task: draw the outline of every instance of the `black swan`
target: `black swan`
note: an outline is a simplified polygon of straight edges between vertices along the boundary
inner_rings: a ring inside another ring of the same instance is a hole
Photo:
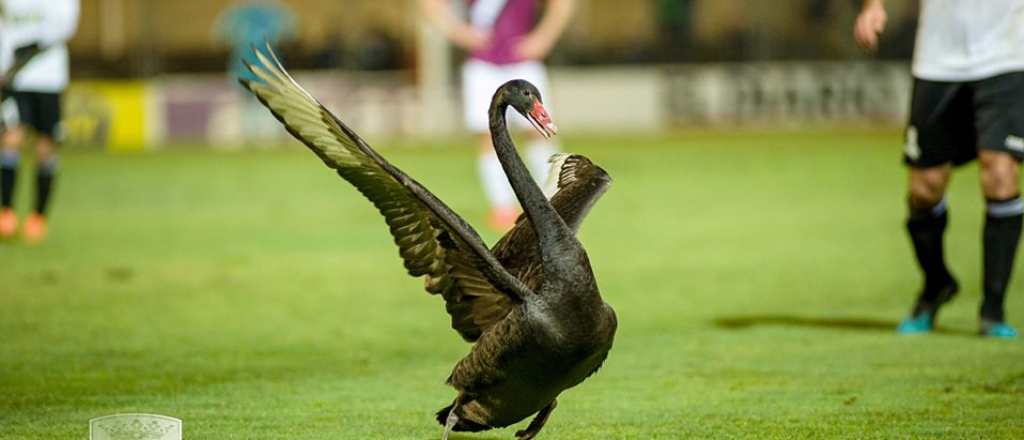
[[[554,193],[548,200],[529,174],[507,133],[505,113],[509,105],[525,116],[547,137],[556,132],[534,85],[515,79],[497,89],[490,110],[490,126],[496,151],[524,211],[513,228],[490,251],[472,227],[424,187],[380,156],[334,115],[300,87],[272,54],[258,53],[259,65],[247,65],[262,81],[242,81],[287,129],[341,176],[368,198],[385,218],[410,275],[425,277],[425,290],[443,297],[454,328],[473,348],[454,368],[446,383],[459,390],[453,403],[436,414],[447,439],[451,431],[476,431],[509,426],[537,413],[527,428],[515,434],[521,440],[533,438],[543,427],[561,392],[582,382],[601,366],[611,348],[617,323],[613,309],[602,300],[586,252],[574,235],[586,214],[612,182],[606,172],[581,155],[554,155],[549,185]]]

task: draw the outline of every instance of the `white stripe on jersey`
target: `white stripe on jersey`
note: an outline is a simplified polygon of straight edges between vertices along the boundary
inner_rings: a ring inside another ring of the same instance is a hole
[[[493,28],[494,24],[497,20],[505,6],[508,0],[478,0],[472,4],[469,12],[470,16],[470,22],[475,29],[484,29],[488,30]]]

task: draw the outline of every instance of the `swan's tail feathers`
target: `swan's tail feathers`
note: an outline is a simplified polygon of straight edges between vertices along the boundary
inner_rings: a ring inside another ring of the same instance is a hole
[[[545,196],[549,199],[558,191],[560,178],[563,167],[566,161],[572,154],[567,153],[555,153],[548,160],[550,165],[547,178],[543,187],[542,190]]]
[[[493,429],[492,427],[471,421],[464,417],[460,417],[458,422],[452,430],[462,432],[476,432]],[[443,427],[446,423],[450,411],[454,403],[440,410],[436,414],[436,419]]]

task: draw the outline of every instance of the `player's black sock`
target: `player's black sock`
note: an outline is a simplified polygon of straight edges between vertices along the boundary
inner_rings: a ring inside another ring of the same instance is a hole
[[[52,158],[42,164],[37,168],[36,179],[36,203],[35,212],[41,214],[45,214],[56,173],[57,167],[57,158]]]
[[[1012,270],[1024,219],[1024,201],[1019,195],[1006,200],[988,200],[986,220],[983,233],[984,297],[981,309],[981,318],[990,320],[1004,321],[1003,306],[1006,291]]]
[[[0,159],[0,207],[6,208],[10,208],[12,205],[14,189],[19,161],[19,155],[17,151],[4,150]]]
[[[944,261],[943,250],[943,237],[948,221],[946,205],[946,200],[944,197],[938,204],[933,207],[923,210],[911,212],[907,227],[920,267],[924,273],[926,283],[918,302],[935,302],[943,288],[953,282],[953,278],[949,272]]]

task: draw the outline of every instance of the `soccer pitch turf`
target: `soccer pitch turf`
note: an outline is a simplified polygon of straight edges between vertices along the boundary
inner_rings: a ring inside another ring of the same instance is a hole
[[[979,287],[982,205],[975,166],[956,172],[951,188],[947,255],[964,291],[940,313],[937,333],[916,337],[898,337],[892,329],[908,309],[920,281],[903,228],[905,171],[899,163],[900,140],[897,132],[817,131],[784,133],[712,133],[633,138],[564,138],[565,150],[583,153],[608,170],[615,182],[587,219],[580,233],[605,299],[616,308],[620,324],[614,349],[600,372],[562,397],[540,439],[1024,439],[1024,343],[975,337]],[[281,150],[229,154],[196,149],[134,155],[67,152],[54,206],[50,240],[37,246],[0,242],[0,439],[85,439],[89,418],[124,412],[161,413],[183,419],[185,439],[433,439],[442,434],[432,415],[456,396],[442,382],[469,347],[451,330],[441,299],[423,292],[422,281],[406,275],[381,217],[367,201],[296,142]],[[485,209],[476,181],[471,140],[423,148],[383,147],[382,153],[441,197],[475,226],[481,224]],[[1007,303],[1009,321],[1024,329],[1024,271],[1019,264]],[[455,435],[454,439],[512,439],[515,427],[477,434]],[[20,201],[27,202],[29,177],[24,176]]]

